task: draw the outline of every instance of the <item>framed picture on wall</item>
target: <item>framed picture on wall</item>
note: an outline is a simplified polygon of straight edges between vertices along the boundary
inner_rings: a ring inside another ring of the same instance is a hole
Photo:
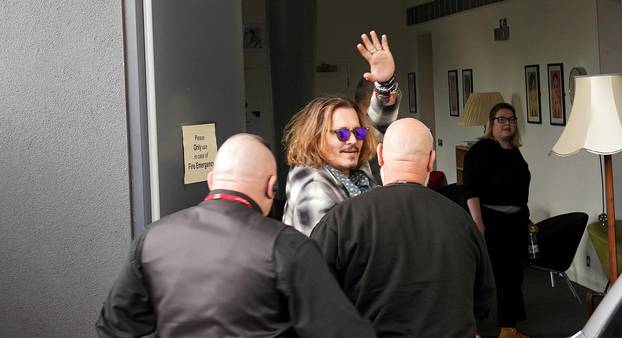
[[[473,93],[473,76],[472,69],[465,69],[463,70],[462,71],[462,79],[463,101],[463,107],[465,106],[468,99],[471,93]]]
[[[412,73],[408,73],[408,88],[409,108],[409,112],[412,113],[417,113],[416,91],[416,76],[415,72],[410,72]]]
[[[547,64],[548,80],[549,100],[550,124],[563,126],[566,124],[565,103],[563,64],[561,63]]]
[[[458,93],[458,74],[457,70],[449,70],[448,73],[449,98],[449,106],[450,116],[459,116]]]
[[[540,88],[539,65],[526,65],[525,68],[526,104],[527,118],[527,122],[541,124],[541,92]]]

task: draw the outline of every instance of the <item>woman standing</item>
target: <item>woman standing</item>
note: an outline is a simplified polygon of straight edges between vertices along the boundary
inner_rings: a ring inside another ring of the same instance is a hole
[[[515,110],[511,104],[499,103],[491,109],[486,134],[468,152],[465,159],[463,175],[468,208],[480,232],[485,236],[496,282],[497,289],[498,323],[501,328],[500,337],[527,337],[516,330],[516,323],[526,319],[522,290],[523,272],[523,264],[526,253],[529,219],[529,210],[527,206],[530,180],[530,172],[527,164],[518,148],[521,146]]]

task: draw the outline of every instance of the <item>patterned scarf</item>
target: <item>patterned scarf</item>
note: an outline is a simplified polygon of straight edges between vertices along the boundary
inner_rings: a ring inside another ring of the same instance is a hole
[[[350,176],[344,175],[340,170],[336,169],[329,165],[326,165],[326,167],[333,176],[335,177],[344,185],[348,192],[349,197],[353,197],[358,195],[371,189],[372,185],[369,179],[363,171],[359,170],[350,170]]]

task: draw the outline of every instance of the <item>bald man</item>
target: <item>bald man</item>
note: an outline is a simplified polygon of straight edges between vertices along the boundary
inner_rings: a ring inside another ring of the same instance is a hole
[[[488,315],[494,295],[494,281],[484,241],[471,218],[460,206],[424,186],[435,159],[432,136],[427,126],[414,119],[408,118],[395,121],[387,130],[383,143],[378,146],[378,159],[384,186],[343,202],[328,212],[311,234],[311,238],[318,242],[332,272],[347,295],[364,317],[372,321],[378,337],[474,337],[476,330],[476,319],[482,319]]]
[[[218,151],[213,171],[209,174],[208,181],[211,192],[200,205],[177,212],[152,224],[133,243],[129,259],[112,289],[101,311],[96,327],[99,337],[137,337],[156,331],[161,337],[375,337],[370,323],[362,319],[331,276],[315,243],[289,226],[265,217],[271,208],[276,180],[276,162],[264,141],[253,135],[239,134],[227,140]]]

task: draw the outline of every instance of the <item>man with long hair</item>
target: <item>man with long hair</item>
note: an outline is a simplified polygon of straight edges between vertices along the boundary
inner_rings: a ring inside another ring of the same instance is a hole
[[[376,33],[372,31],[369,38],[366,34],[361,35],[362,43],[357,44],[357,49],[370,65],[370,71],[362,75],[366,80],[374,83],[374,88],[367,111],[363,110],[354,102],[344,97],[332,96],[316,98],[310,102],[290,120],[285,129],[284,142],[287,149],[286,156],[290,171],[288,176],[286,189],[287,199],[284,211],[283,222],[308,235],[323,215],[336,204],[346,199],[367,191],[380,183],[374,179],[368,162],[375,154],[375,147],[381,134],[397,117],[400,96],[397,83],[394,76],[395,65],[385,34],[379,40]]]

